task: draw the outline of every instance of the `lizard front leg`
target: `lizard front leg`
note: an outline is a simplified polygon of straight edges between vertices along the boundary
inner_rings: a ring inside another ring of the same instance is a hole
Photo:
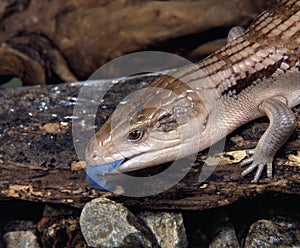
[[[266,131],[262,136],[259,141],[255,149],[247,151],[249,154],[253,154],[253,156],[242,161],[241,166],[248,165],[250,166],[241,173],[243,177],[257,168],[257,172],[256,173],[253,181],[257,182],[262,173],[265,166],[267,167],[267,176],[272,178],[272,166],[273,158],[275,154],[278,150],[286,141],[292,133],[296,125],[296,119],[294,114],[292,110],[288,107],[286,103],[286,99],[282,97],[273,97],[263,101],[259,108],[261,112],[262,111],[266,114],[270,121],[270,125]]]

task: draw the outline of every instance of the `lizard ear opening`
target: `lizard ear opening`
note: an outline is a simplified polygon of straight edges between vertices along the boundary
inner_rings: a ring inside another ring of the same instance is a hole
[[[164,132],[168,132],[174,130],[178,127],[178,124],[176,120],[173,115],[169,114],[166,114],[159,118],[157,122],[158,123],[158,127],[157,128],[162,130]]]

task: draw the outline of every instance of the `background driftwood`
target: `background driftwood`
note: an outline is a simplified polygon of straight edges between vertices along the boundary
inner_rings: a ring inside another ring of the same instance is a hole
[[[123,54],[144,49],[176,52],[190,59],[195,59],[203,56],[223,44],[209,41],[225,36],[230,27],[237,24],[245,25],[273,1],[258,0],[254,1],[151,1],[143,2],[135,0],[127,1],[94,1],[90,0],[42,1],[27,0],[17,1],[5,0],[0,2],[0,83],[14,75],[20,78],[24,85],[49,84],[64,81],[73,81],[86,78],[104,63]],[[55,86],[29,87],[14,89],[0,89],[0,200],[19,199],[40,202],[62,203],[79,208],[93,198],[104,195],[130,206],[157,209],[203,209],[230,204],[238,199],[252,197],[265,192],[299,194],[300,190],[299,159],[299,124],[292,137],[276,156],[274,179],[264,179],[257,185],[251,183],[252,175],[240,179],[241,168],[237,164],[244,156],[243,149],[254,147],[257,141],[267,126],[268,121],[264,119],[251,123],[241,128],[227,138],[226,149],[222,162],[207,181],[201,184],[197,182],[206,152],[200,153],[191,171],[179,184],[165,192],[151,197],[139,198],[130,198],[94,190],[85,182],[84,162],[80,161],[75,153],[72,135],[73,110],[81,84],[66,83]],[[99,128],[121,99],[128,93],[143,86],[146,79],[142,78],[118,84],[107,96],[99,109],[96,123]],[[299,108],[294,109],[299,117]],[[84,103],[92,99],[83,99]],[[82,133],[90,131],[82,129]]]
[[[300,190],[300,162],[299,121],[297,128],[291,138],[276,156],[273,179],[262,179],[258,185],[251,183],[252,175],[240,179],[241,169],[236,163],[244,157],[243,150],[254,147],[257,141],[266,128],[268,123],[267,119],[262,119],[242,127],[227,138],[225,151],[238,151],[225,154],[224,158],[211,177],[203,183],[197,183],[199,172],[203,164],[200,159],[205,156],[205,152],[200,153],[191,172],[177,185],[165,192],[154,196],[141,198],[134,198],[119,196],[112,193],[105,193],[92,189],[85,180],[84,163],[79,162],[74,149],[72,135],[72,124],[74,104],[82,84],[72,84],[68,83],[55,86],[31,87],[12,89],[1,89],[0,94],[0,177],[0,199],[21,199],[40,202],[62,203],[76,207],[82,207],[85,203],[93,198],[105,195],[128,206],[136,206],[141,208],[162,209],[205,209],[229,204],[241,198],[248,198],[265,192],[299,194]],[[116,105],[128,92],[139,88],[147,81],[151,81],[151,77],[132,80],[121,83],[113,88],[101,104],[97,117],[97,126],[101,125],[113,110]],[[92,92],[100,87],[91,85]],[[299,120],[299,108],[294,109]],[[92,99],[80,99],[81,103]],[[82,132],[88,132],[84,128]]]
[[[25,85],[42,84],[51,84],[63,81],[68,82],[85,79],[98,68],[106,62],[127,53],[142,50],[161,50],[178,53],[189,59],[198,59],[223,44],[217,43],[206,44],[207,41],[226,36],[229,28],[236,24],[245,25],[274,0],[268,0],[242,1],[238,0],[222,1],[187,0],[183,1],[144,1],[134,0],[126,1],[118,0],[110,1],[104,0],[98,1],[88,0],[43,1],[33,0],[1,0],[0,5],[0,73],[0,81],[5,81],[9,76],[14,75],[20,78]]]

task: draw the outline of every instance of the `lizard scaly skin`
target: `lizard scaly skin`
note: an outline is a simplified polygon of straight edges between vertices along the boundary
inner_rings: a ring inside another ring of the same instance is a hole
[[[272,163],[274,155],[290,136],[296,124],[296,120],[291,108],[300,104],[300,57],[299,53],[300,41],[300,1],[294,0],[281,0],[270,10],[263,12],[255,22],[241,36],[234,39],[225,46],[194,66],[188,66],[178,70],[170,75],[160,76],[151,83],[148,97],[137,95],[124,105],[119,107],[114,114],[116,123],[112,125],[112,117],[107,121],[91,140],[86,150],[86,160],[89,168],[94,167],[105,168],[109,165],[121,172],[132,171],[153,166],[171,161],[205,149],[242,125],[254,119],[266,116],[270,119],[270,126],[259,141],[255,149],[248,152],[253,155],[241,163],[250,166],[243,171],[243,176],[256,169],[255,182],[260,178],[262,171],[266,166],[268,178],[272,176]]]

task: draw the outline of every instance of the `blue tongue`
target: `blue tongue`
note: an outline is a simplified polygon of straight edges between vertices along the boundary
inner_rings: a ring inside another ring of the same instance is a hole
[[[107,182],[109,181],[105,180],[105,175],[109,172],[117,168],[124,160],[125,159],[121,159],[109,164],[101,165],[97,166],[93,166],[87,165],[86,168],[86,178],[87,180],[95,189],[105,191],[109,191],[106,189],[110,188],[112,182]]]

